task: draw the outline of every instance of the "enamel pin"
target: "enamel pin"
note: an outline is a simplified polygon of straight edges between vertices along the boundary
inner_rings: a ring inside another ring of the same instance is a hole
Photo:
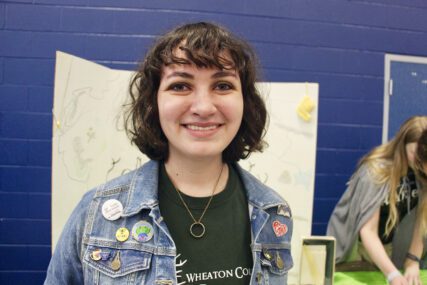
[[[136,240],[140,242],[145,242],[150,241],[154,234],[154,230],[152,225],[146,221],[142,220],[141,220],[134,225],[132,229],[132,237]]]
[[[288,229],[286,224],[284,224],[277,220],[274,220],[272,224],[273,229],[276,236],[276,237],[280,237],[285,235],[287,233]]]

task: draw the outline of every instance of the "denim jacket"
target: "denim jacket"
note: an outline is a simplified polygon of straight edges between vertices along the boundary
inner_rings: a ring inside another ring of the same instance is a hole
[[[179,285],[176,276],[176,248],[159,210],[157,194],[159,163],[155,161],[150,161],[138,169],[110,181],[86,193],[71,215],[64,228],[53,255],[47,272],[46,285],[72,284],[134,284]],[[291,211],[287,203],[275,192],[264,185],[248,172],[237,166],[238,172],[243,182],[247,195],[249,205],[252,241],[251,247],[253,258],[253,267],[251,273],[251,285],[264,285],[287,284],[288,271],[293,265],[290,248],[293,225]],[[130,230],[135,223],[142,220],[149,222],[154,230],[153,238],[146,242],[139,242],[130,237],[124,243],[116,240],[116,231],[123,226]],[[119,200],[123,206],[123,211],[119,219],[112,221],[104,219],[101,208],[104,202],[111,199]],[[101,259],[92,256],[95,250],[101,250],[104,254]],[[120,263],[118,268],[112,265],[118,253]]]

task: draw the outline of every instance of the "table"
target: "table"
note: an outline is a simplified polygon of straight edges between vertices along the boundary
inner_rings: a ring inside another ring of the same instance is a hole
[[[378,271],[368,271],[370,272],[362,271],[355,272],[336,272],[334,275],[334,285],[389,285],[386,279],[382,273]],[[423,285],[427,285],[427,270],[422,270],[420,275]]]

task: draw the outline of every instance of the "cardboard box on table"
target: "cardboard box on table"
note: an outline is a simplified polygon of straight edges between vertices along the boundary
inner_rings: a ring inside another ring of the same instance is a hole
[[[333,279],[335,268],[335,238],[328,236],[311,236],[302,238],[302,250],[301,250],[299,282],[300,285],[333,285]]]

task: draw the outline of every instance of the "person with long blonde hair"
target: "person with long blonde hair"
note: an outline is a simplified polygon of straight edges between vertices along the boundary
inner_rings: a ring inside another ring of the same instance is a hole
[[[393,285],[421,284],[419,273],[420,258],[423,252],[423,240],[427,233],[425,217],[426,208],[422,202],[423,180],[420,176],[425,172],[418,166],[420,160],[417,149],[418,143],[423,131],[427,130],[427,116],[414,116],[404,122],[393,139],[386,143],[376,147],[363,157],[359,162],[356,172],[352,175],[347,188],[334,210],[328,223],[327,234],[336,237],[336,262],[340,263],[361,260],[371,263],[380,269],[387,278],[388,282]],[[412,235],[398,229],[403,225],[410,225]],[[404,268],[404,276],[399,272],[400,268]]]

